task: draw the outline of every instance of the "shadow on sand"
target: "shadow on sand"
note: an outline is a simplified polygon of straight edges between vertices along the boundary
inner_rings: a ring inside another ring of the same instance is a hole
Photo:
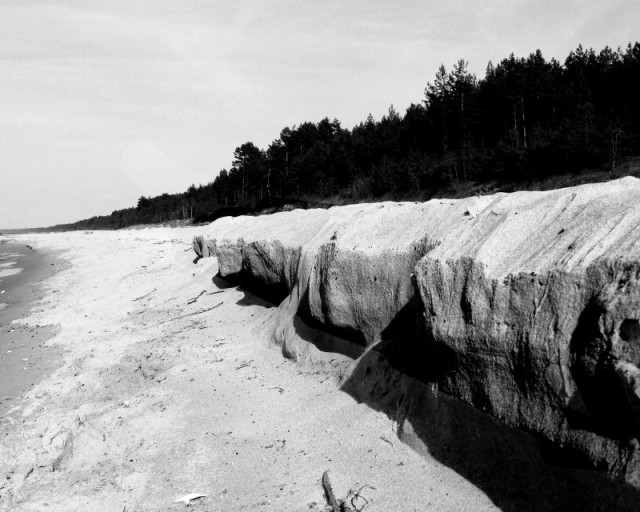
[[[386,414],[398,423],[398,436],[416,451],[433,458],[452,469],[482,490],[498,507],[507,512],[538,511],[640,511],[640,491],[622,482],[610,479],[605,473],[561,466],[575,459],[535,436],[508,426],[468,404],[439,392],[432,382],[446,372],[447,354],[438,354],[437,358],[426,356],[426,333],[415,331],[422,323],[416,317],[421,311],[414,300],[404,307],[383,332],[378,343],[368,348],[360,338],[349,331],[330,329],[314,319],[308,310],[308,300],[302,299],[298,313],[293,319],[295,332],[304,341],[312,344],[322,352],[342,354],[353,360],[355,364],[340,388],[359,401]],[[238,305],[262,304],[269,308],[280,302],[283,290],[249,285],[244,281],[242,288],[248,292]],[[214,283],[220,288],[236,287],[239,282],[215,276]]]
[[[226,289],[237,287],[238,283],[233,281],[232,279],[223,279],[218,272],[212,279],[213,284],[219,289],[223,290]]]
[[[468,404],[439,392],[425,377],[430,370],[425,368],[426,356],[419,341],[426,338],[415,331],[417,308],[410,303],[398,315],[382,334],[382,340],[367,350],[341,388],[357,400],[385,413],[398,423],[398,436],[417,451],[429,455],[454,470],[486,493],[498,507],[505,511],[580,511],[640,510],[640,491],[620,481],[613,481],[601,472],[558,466],[558,462],[569,459],[537,437],[508,426]],[[554,464],[550,462],[552,453]]]
[[[220,290],[224,290],[232,288],[235,288],[244,293],[244,296],[236,302],[237,305],[244,306],[248,306],[255,305],[267,308],[272,308],[276,306],[275,304],[271,302],[266,298],[253,293],[244,286],[240,286],[238,280],[233,278],[222,278],[218,272],[212,279],[213,284]]]

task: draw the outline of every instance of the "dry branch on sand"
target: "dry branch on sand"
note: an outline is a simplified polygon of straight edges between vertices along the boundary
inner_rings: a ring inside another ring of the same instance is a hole
[[[366,484],[356,489],[350,489],[344,499],[337,499],[332,487],[329,475],[329,469],[323,473],[321,481],[330,512],[361,512],[369,505],[369,501],[361,494],[364,489],[370,489],[375,490],[375,487]]]

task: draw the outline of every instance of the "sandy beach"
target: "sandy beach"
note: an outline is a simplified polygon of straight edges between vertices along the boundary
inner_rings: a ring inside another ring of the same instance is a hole
[[[23,238],[37,250],[60,250],[70,266],[44,282],[44,294],[27,318],[19,320],[13,327],[56,326],[57,333],[42,350],[60,350],[59,369],[33,387],[14,405],[15,422],[4,431],[0,451],[0,510],[116,511],[185,509],[185,503],[175,501],[191,493],[206,494],[189,505],[195,510],[327,510],[321,477],[328,469],[336,496],[343,498],[351,492],[352,505],[359,510],[496,510],[491,500],[477,487],[446,466],[425,455],[419,455],[398,441],[392,420],[340,391],[332,368],[339,356],[322,364],[304,365],[286,360],[260,331],[273,305],[213,277],[217,272],[215,257],[195,261],[190,241],[202,228],[161,229],[34,235]]]

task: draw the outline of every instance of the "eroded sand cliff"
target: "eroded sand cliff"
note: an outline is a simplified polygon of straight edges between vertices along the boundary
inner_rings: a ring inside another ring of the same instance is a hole
[[[415,448],[446,457],[454,450],[461,459],[508,458],[543,464],[550,462],[602,471],[635,487],[640,487],[640,280],[640,181],[633,177],[610,182],[545,192],[522,192],[453,200],[433,200],[426,203],[380,203],[281,213],[262,217],[223,218],[212,224],[204,236],[194,239],[194,250],[201,256],[217,256],[221,277],[234,280],[279,304],[269,321],[270,335],[288,357],[318,361],[339,352],[348,357],[335,369],[343,379],[342,388],[395,416],[399,435]],[[468,471],[467,463],[460,463],[461,472]]]

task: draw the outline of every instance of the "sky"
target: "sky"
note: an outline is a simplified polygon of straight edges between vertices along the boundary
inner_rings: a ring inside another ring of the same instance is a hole
[[[189,185],[211,183],[222,168],[230,168],[234,149],[248,140],[265,149],[285,127],[329,117],[339,119],[345,128],[351,128],[371,114],[378,120],[393,105],[401,113],[424,98],[424,89],[442,63],[449,69],[461,58],[469,61],[469,69],[481,79],[489,61],[498,62],[513,52],[519,58],[540,49],[545,57],[562,61],[580,43],[597,51],[607,45],[614,48],[639,40],[640,10],[636,0],[492,0],[296,0],[98,0],[0,0],[0,228],[38,227],[70,222],[136,205],[139,197],[186,191]]]

